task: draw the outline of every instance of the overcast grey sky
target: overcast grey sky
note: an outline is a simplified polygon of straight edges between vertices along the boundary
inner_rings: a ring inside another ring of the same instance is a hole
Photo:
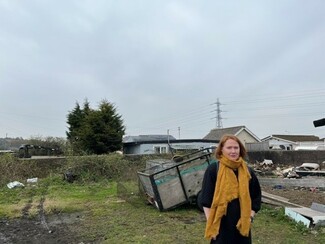
[[[154,134],[166,134],[167,130],[177,138],[195,139],[204,137],[210,130],[216,127],[216,102],[218,98],[221,103],[223,127],[244,125],[260,138],[273,134],[304,134],[325,137],[325,126],[314,128],[312,121],[325,117],[325,0],[244,0],[195,1],[143,0],[58,0],[54,1],[38,0],[0,0],[0,137],[20,137],[43,136],[64,137],[67,129],[66,116],[75,106],[76,102],[82,105],[86,98],[95,110],[99,102],[104,99],[114,104],[124,121],[127,135]]]

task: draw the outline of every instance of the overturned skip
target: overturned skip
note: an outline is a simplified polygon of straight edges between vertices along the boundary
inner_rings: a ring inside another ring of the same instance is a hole
[[[312,203],[311,208],[302,207],[296,208],[292,208],[286,207],[285,210],[285,214],[297,222],[302,222],[305,226],[309,227],[314,226],[325,226],[325,205],[320,204],[316,203]]]

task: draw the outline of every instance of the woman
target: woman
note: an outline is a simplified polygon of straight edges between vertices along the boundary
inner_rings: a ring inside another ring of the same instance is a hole
[[[250,228],[254,218],[255,213],[259,212],[261,205],[261,189],[257,178],[253,171],[249,168],[244,160],[246,153],[246,149],[240,140],[235,135],[224,135],[221,140],[216,150],[215,155],[219,162],[209,165],[204,176],[202,188],[202,196],[201,200],[207,221],[205,233],[205,238],[211,240],[211,243],[227,243],[238,244],[251,243],[251,239]]]

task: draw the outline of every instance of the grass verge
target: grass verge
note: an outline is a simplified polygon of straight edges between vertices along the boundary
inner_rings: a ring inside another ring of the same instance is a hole
[[[205,225],[204,215],[193,206],[186,206],[167,212],[160,212],[151,205],[147,205],[139,195],[137,181],[124,181],[102,180],[97,182],[87,183],[76,182],[72,184],[65,182],[58,174],[39,180],[36,185],[28,185],[24,188],[10,189],[4,187],[0,189],[0,218],[11,218],[20,217],[24,215],[32,218],[37,215],[38,207],[42,201],[44,212],[48,215],[51,215],[77,212],[82,213],[82,221],[69,226],[74,235],[87,242],[108,243],[208,243],[203,237]],[[253,243],[325,243],[325,228],[309,229],[288,219],[284,214],[283,208],[272,208],[264,204],[262,209],[258,214],[252,228]]]

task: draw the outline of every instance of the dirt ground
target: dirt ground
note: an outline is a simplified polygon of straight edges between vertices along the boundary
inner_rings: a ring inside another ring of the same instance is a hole
[[[288,188],[278,189],[268,186],[262,186],[262,191],[269,193],[289,199],[289,202],[297,204],[306,207],[311,207],[312,202],[323,204],[325,205],[325,191],[323,191],[316,189],[312,188],[296,187],[292,187]]]
[[[83,217],[78,214],[68,214],[70,215],[56,214],[58,215],[46,216],[39,216],[35,219],[30,219],[26,217],[23,217],[19,219],[11,220],[4,219],[0,220],[0,244],[18,244],[22,243],[27,244],[29,243],[34,244],[42,244],[46,243],[51,244],[64,244],[68,243],[74,244],[99,243],[101,242],[88,242],[87,240],[83,240],[74,233],[73,232],[74,227],[83,221]],[[293,188],[273,189],[275,188],[262,186],[262,190],[272,194],[287,198],[290,202],[298,204],[303,206],[310,207],[313,202],[325,204],[325,192],[323,191],[299,187]]]
[[[70,244],[79,243],[79,244],[83,243],[85,244],[89,242],[83,242],[80,238],[75,235],[71,229],[72,225],[77,225],[82,219],[78,214],[66,215],[57,214],[49,217],[45,218],[46,217],[39,217],[35,219],[23,218],[11,220],[4,219],[0,220],[0,243],[3,244],[44,244],[44,243],[51,244],[61,244],[72,243]]]

